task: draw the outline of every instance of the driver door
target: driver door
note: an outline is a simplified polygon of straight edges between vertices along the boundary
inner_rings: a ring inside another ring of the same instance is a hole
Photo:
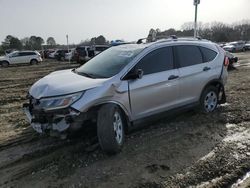
[[[178,80],[179,74],[177,70],[174,65],[172,47],[164,47],[155,50],[151,52],[145,56],[139,61],[135,67],[137,69],[141,69],[144,73],[141,79],[129,80],[129,85],[131,105],[132,118],[134,120],[138,119],[161,112],[172,108],[176,106],[176,101],[178,98],[178,89],[179,91]]]

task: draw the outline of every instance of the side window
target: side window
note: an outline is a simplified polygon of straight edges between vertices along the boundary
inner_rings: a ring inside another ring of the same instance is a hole
[[[201,50],[203,55],[204,61],[205,62],[209,62],[214,60],[217,55],[217,52],[214,51],[210,49],[204,47],[200,47]]]
[[[180,45],[182,46],[177,46],[175,47],[176,51],[176,55],[178,63],[179,63],[180,67],[185,67],[194,65],[203,63],[202,55],[199,48],[197,46],[189,45]]]
[[[136,66],[137,69],[141,69],[144,71],[144,75],[151,74],[164,71],[173,69],[174,68],[173,61],[173,57],[172,48],[170,47],[163,47],[165,48],[158,49],[151,52],[144,57]]]
[[[20,53],[23,54],[20,56],[30,56],[31,54],[31,52],[24,52]]]
[[[27,52],[27,55],[31,56],[36,55],[38,55],[34,52]]]
[[[19,52],[19,56],[26,56],[26,53],[24,52]]]
[[[19,57],[20,55],[20,53],[18,52],[16,52],[12,54],[11,57]]]

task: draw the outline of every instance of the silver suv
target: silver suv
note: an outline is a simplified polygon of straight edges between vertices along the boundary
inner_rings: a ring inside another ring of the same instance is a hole
[[[76,130],[86,125],[87,120],[94,122],[97,126],[97,133],[100,145],[103,150],[108,153],[116,153],[120,151],[124,141],[124,133],[139,121],[157,114],[176,109],[195,107],[200,108],[203,112],[208,113],[214,111],[217,105],[226,101],[224,89],[227,78],[227,70],[228,60],[225,56],[225,51],[216,44],[206,40],[182,38],[171,38],[151,43],[141,44],[129,44],[112,47],[95,57],[79,68],[54,72],[46,76],[38,81],[30,88],[28,96],[30,102],[24,105],[24,110],[33,128],[40,133],[60,133],[60,135],[64,135],[73,130]]]

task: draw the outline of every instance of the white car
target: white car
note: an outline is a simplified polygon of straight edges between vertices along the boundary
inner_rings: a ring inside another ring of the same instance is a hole
[[[65,60],[72,60],[74,55],[74,50],[76,49],[70,49],[68,53],[65,53]]]
[[[49,53],[49,58],[54,59],[55,57],[55,53],[56,55],[57,49],[56,51]]]
[[[2,67],[8,67],[9,65],[16,64],[30,63],[31,65],[36,64],[42,61],[41,55],[36,51],[15,51],[5,56],[1,56],[0,59],[0,65],[2,65]]]

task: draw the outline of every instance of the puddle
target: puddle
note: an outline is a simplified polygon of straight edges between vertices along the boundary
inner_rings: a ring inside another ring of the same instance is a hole
[[[244,177],[240,179],[235,183],[230,187],[232,188],[236,188],[240,186],[246,181],[250,178],[250,172],[248,172]]]

